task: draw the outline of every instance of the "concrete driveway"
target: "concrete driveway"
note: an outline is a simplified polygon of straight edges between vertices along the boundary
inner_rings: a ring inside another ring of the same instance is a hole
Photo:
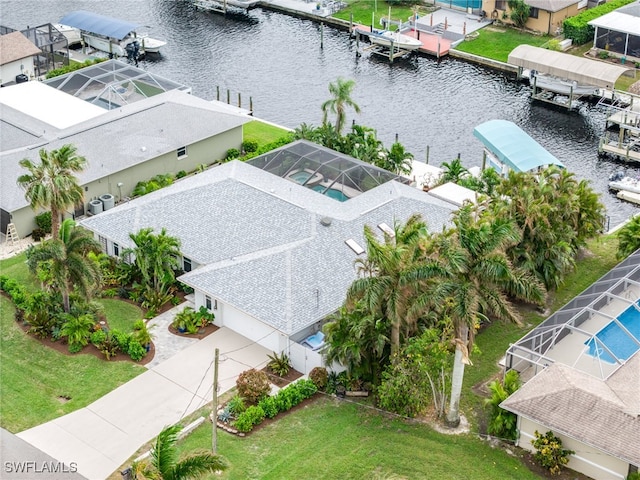
[[[183,417],[212,401],[213,361],[215,348],[220,348],[219,378],[220,394],[235,386],[235,380],[241,372],[250,368],[261,368],[266,364],[270,351],[224,327],[214,333],[116,389],[85,408],[22,432],[17,436],[68,466],[73,462],[78,465],[78,472],[91,480],[100,480],[106,478],[117,469],[144,444],[155,437],[164,426],[176,423]]]

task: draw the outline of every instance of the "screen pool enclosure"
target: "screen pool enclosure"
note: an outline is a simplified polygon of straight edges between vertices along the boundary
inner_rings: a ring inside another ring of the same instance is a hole
[[[349,156],[306,140],[299,140],[247,161],[251,165],[298,184],[338,201],[344,202],[360,194],[387,182],[393,180],[406,184],[411,184],[410,180]]]
[[[570,366],[602,379],[607,378],[634,355],[640,355],[640,249],[622,262],[509,348],[505,358],[506,370],[516,369],[526,381],[550,364],[557,362]]]

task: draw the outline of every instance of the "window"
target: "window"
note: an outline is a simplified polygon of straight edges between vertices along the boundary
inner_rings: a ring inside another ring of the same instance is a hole
[[[190,259],[186,257],[183,257],[183,268],[184,272],[190,272],[192,269],[192,263]]]
[[[107,241],[106,237],[100,236],[98,236],[98,240],[102,247],[102,251],[106,253],[107,251]]]
[[[207,310],[211,310],[212,308],[212,302],[211,297],[207,296],[205,296],[205,306]]]
[[[500,10],[506,10],[507,8],[507,0],[496,0],[495,5],[495,9]]]
[[[184,146],[177,149],[177,155],[178,159],[180,159],[186,157],[187,157],[187,148],[188,147]]]
[[[530,7],[529,17],[537,19],[539,16],[539,8]]]
[[[113,252],[114,256],[119,257],[120,255],[120,251],[119,246],[118,244],[114,242],[113,245]]]

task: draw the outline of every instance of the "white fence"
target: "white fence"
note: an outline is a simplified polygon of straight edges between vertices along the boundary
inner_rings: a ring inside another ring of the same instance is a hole
[[[295,342],[291,341],[289,343],[289,354],[292,366],[296,370],[306,375],[314,368],[324,366],[322,356],[317,352],[303,346]]]

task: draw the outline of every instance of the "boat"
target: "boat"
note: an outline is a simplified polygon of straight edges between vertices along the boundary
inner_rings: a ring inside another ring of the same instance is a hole
[[[115,57],[122,57],[135,58],[146,53],[159,53],[161,47],[167,45],[165,41],[152,38],[145,34],[141,34],[137,32],[139,25],[86,11],[74,11],[63,17],[58,24],[60,31],[68,38],[66,32],[72,37],[74,28],[80,32],[81,42],[94,49],[108,54]]]
[[[627,176],[622,177],[618,176],[612,176],[609,185],[609,189],[615,191],[621,191],[630,192],[636,194],[640,194],[640,178],[634,178]]]
[[[595,86],[580,84],[576,81],[572,81],[553,76],[540,73],[533,70],[530,73],[530,84],[535,86],[536,88],[564,95],[581,96],[599,96],[599,88]]]
[[[80,29],[72,27],[67,25],[59,24],[54,24],[53,27],[66,38],[68,45],[69,46],[81,43],[82,37]]]
[[[368,33],[371,42],[390,49],[392,45],[394,49],[410,51],[414,51],[423,46],[423,43],[419,40],[413,37],[401,33],[397,31],[384,30],[382,31],[376,31]]]

